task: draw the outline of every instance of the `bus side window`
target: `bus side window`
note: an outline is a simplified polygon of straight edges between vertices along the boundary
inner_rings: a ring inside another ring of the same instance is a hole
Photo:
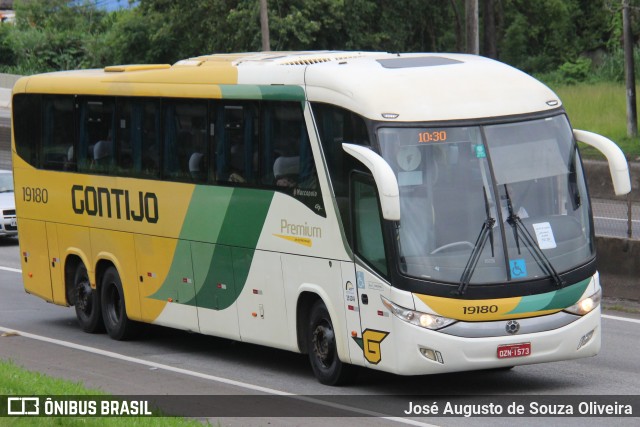
[[[157,178],[159,174],[159,157],[160,145],[158,140],[160,132],[159,126],[160,122],[160,114],[159,101],[152,99],[128,98],[122,98],[118,100],[117,119],[116,125],[117,129],[116,135],[116,164],[118,174],[122,176],[132,176],[146,178]]]
[[[41,159],[43,168],[51,170],[75,170],[76,161],[75,157],[74,110],[74,99],[70,96],[46,96],[44,99],[44,133],[42,143],[42,155]]]
[[[164,177],[171,180],[190,182],[206,182],[208,163],[207,124],[207,106],[205,101],[180,101],[166,102],[164,109],[164,150],[163,173]],[[198,160],[193,156],[197,153]]]
[[[302,105],[297,102],[275,102],[264,102],[264,136],[262,148],[263,160],[262,183],[267,186],[274,187],[280,191],[291,195],[310,208],[319,215],[325,216],[324,206],[318,180],[315,162],[303,114]]]
[[[124,98],[118,101],[116,128],[116,165],[118,175],[125,176],[135,176],[136,169],[140,170],[134,166],[139,166],[139,162],[135,161],[140,157],[137,154],[139,146],[136,136],[136,128],[133,122],[138,110],[132,100]]]
[[[369,175],[354,172],[352,182],[352,199],[355,240],[355,251],[377,271],[385,276],[387,275],[387,263],[384,244],[381,217],[377,192],[377,189],[373,180]]]
[[[115,103],[113,98],[87,98],[80,99],[80,113],[79,117],[80,133],[78,148],[74,153],[78,164],[79,172],[98,173],[104,174],[112,172],[114,161],[114,133]]]
[[[260,119],[259,111],[255,103],[235,103],[233,104],[218,104],[217,109],[217,122],[221,131],[216,133],[216,180],[219,182],[233,184],[254,184],[258,175],[258,148],[260,141],[258,132]]]
[[[160,126],[160,102],[157,100],[141,100],[137,106],[139,110],[134,116],[134,121],[133,126],[135,130],[134,147],[139,146],[140,166],[139,177],[158,178],[160,174],[160,154],[161,142],[160,137],[161,133]],[[136,156],[136,162],[138,161]]]
[[[367,128],[364,119],[360,116],[346,109],[329,104],[319,103],[313,103],[312,108],[321,141],[323,152],[329,173],[340,215],[346,236],[350,241],[351,231],[351,218],[349,214],[349,175],[352,170],[367,170],[363,165],[343,150],[341,143],[345,142],[368,146],[370,145]]]
[[[42,134],[42,99],[41,95],[24,94],[18,94],[13,97],[12,106],[14,122],[14,134],[16,142],[16,150],[18,155],[24,160],[34,167],[40,167],[40,146]]]

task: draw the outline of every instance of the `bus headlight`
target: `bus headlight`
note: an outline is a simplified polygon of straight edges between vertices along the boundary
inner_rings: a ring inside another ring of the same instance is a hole
[[[408,323],[428,329],[433,330],[437,330],[450,325],[456,322],[456,320],[435,315],[416,311],[401,307],[393,303],[381,296],[382,303],[390,312],[400,319]]]
[[[582,299],[575,304],[571,306],[564,309],[564,311],[574,314],[579,315],[584,315],[590,312],[594,309],[600,305],[601,299],[601,290],[598,290],[597,292],[588,297]]]

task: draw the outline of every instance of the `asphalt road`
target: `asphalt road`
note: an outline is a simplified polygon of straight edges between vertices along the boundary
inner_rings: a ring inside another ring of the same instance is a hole
[[[238,395],[242,396],[290,394],[310,396],[327,395],[349,402],[354,395],[380,400],[379,410],[386,410],[385,405],[408,405],[407,398],[396,395],[529,395],[532,399],[547,395],[640,395],[640,315],[609,312],[603,320],[603,348],[598,357],[573,361],[517,367],[510,371],[465,373],[415,377],[402,377],[368,370],[362,371],[356,385],[338,388],[323,386],[315,381],[305,356],[278,350],[156,327],[148,327],[138,341],[116,343],[103,334],[93,335],[82,333],[76,325],[74,310],[49,304],[24,292],[21,280],[17,239],[0,240],[0,328],[20,331],[27,334],[0,337],[0,359],[11,359],[28,368],[56,376],[83,382],[86,386],[117,394],[139,395],[146,394]],[[403,418],[394,420],[375,418],[279,418],[214,418],[211,422],[223,425],[327,425],[339,426],[362,425],[482,425],[511,426],[514,421],[523,426],[537,426],[544,420],[533,418]],[[636,419],[569,418],[561,420],[564,425],[635,425]],[[554,418],[546,418],[543,422],[553,422]]]
[[[600,236],[623,237],[627,237],[628,229],[628,209],[626,201],[592,199],[592,206],[594,218],[594,224],[596,235]],[[632,207],[632,213],[631,218],[632,236],[636,239],[640,238],[640,204],[634,203]]]

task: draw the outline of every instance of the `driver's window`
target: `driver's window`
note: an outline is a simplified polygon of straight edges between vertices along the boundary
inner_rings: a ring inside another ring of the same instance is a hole
[[[352,185],[352,200],[355,240],[355,247],[356,253],[369,263],[373,268],[383,275],[387,275],[387,263],[384,244],[381,217],[376,186],[372,178],[369,176],[357,174],[353,176]]]

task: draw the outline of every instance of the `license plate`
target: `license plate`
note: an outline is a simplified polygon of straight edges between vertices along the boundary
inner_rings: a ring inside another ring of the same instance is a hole
[[[505,345],[501,345],[497,347],[497,355],[498,359],[521,357],[529,356],[531,353],[531,343],[527,342],[528,343],[522,343]]]
[[[17,227],[17,220],[15,219],[11,219],[10,224],[13,227]]]

